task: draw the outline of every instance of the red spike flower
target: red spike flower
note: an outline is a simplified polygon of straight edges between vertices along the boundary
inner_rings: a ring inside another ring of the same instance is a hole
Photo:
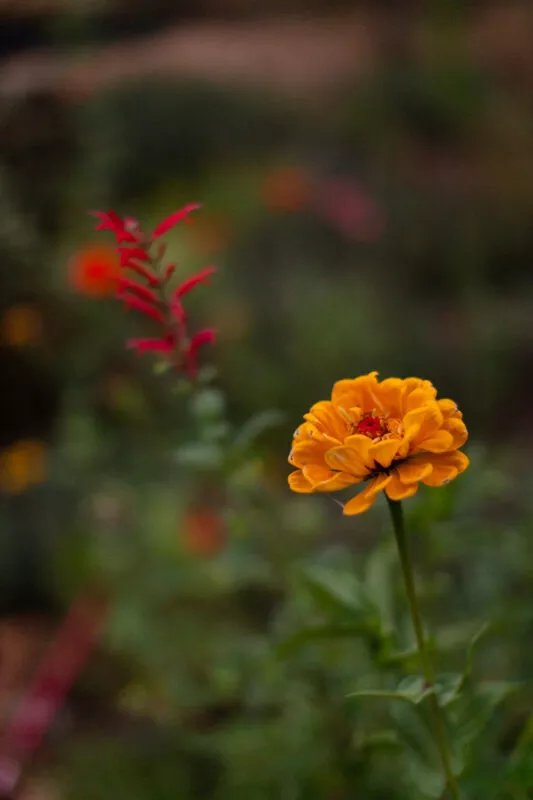
[[[150,338],[130,339],[126,345],[140,354],[150,352],[166,356],[179,369],[194,377],[198,370],[198,353],[203,344],[215,342],[215,331],[207,328],[190,336],[187,327],[187,316],[181,302],[182,298],[198,285],[207,281],[215,271],[215,267],[209,266],[186,278],[176,287],[168,286],[177,268],[174,264],[162,264],[166,246],[156,241],[183,220],[188,221],[189,213],[201,207],[197,204],[188,204],[170,215],[155,227],[151,235],[147,236],[142,230],[138,221],[129,217],[122,218],[114,211],[95,211],[91,213],[98,219],[96,230],[110,231],[115,238],[119,269],[117,297],[123,301],[127,307],[138,311],[155,322],[158,327],[158,335]]]

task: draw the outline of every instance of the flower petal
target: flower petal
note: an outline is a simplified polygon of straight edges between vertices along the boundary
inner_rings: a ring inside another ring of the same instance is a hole
[[[378,404],[376,408],[383,413],[388,414],[394,417],[402,415],[401,401],[404,390],[404,381],[398,378],[388,378],[378,383],[375,393],[378,399]]]
[[[322,401],[313,405],[308,413],[303,418],[315,424],[320,432],[326,434],[336,441],[340,443],[344,440],[348,432],[348,423],[333,403],[329,401]]]
[[[428,454],[423,457],[425,463],[431,464],[433,468],[431,473],[421,480],[425,485],[432,486],[441,486],[447,484],[465,470],[469,465],[469,459],[465,454],[459,451],[437,454]]]
[[[185,206],[172,214],[157,225],[152,234],[152,239],[155,239],[163,235],[185,218],[193,211],[201,208],[201,205],[192,203]]]
[[[185,362],[188,373],[193,377],[197,374],[197,362],[198,352],[201,346],[208,343],[214,343],[216,339],[216,333],[214,329],[205,329],[192,336],[185,354]]]
[[[168,353],[172,351],[174,344],[170,338],[165,339],[147,338],[142,339],[132,339],[126,342],[126,346],[130,349],[135,349],[140,354],[149,351],[153,352]]]
[[[439,407],[443,415],[444,419],[452,418],[456,417],[462,419],[462,414],[458,408],[457,404],[453,400],[446,398],[437,401]]]
[[[453,448],[453,438],[452,434],[445,430],[441,429],[425,440],[419,442],[417,446],[413,448],[413,452],[423,451],[437,453],[445,452]]]
[[[330,447],[330,444],[321,440],[313,438],[309,438],[295,441],[289,455],[289,463],[301,469],[312,464],[321,466],[325,468],[325,456]]]
[[[332,402],[347,409],[353,406],[359,407],[366,411],[372,411],[375,406],[375,401],[374,396],[378,385],[376,377],[378,374],[376,371],[353,379],[340,380],[334,384],[331,398]]]
[[[296,470],[289,475],[288,478],[289,487],[290,487],[292,491],[299,493],[312,493],[313,489],[311,485],[301,470]]]
[[[157,294],[146,286],[137,282],[124,277],[119,277],[119,294],[126,290],[130,290],[137,295],[150,303],[157,304],[159,300]]]
[[[329,492],[338,491],[356,483],[360,482],[361,479],[356,478],[346,473],[332,471],[317,465],[311,465],[304,468],[303,473],[305,477],[313,487],[313,491],[318,492]]]
[[[381,466],[385,468],[389,467],[403,443],[402,439],[383,439],[383,440],[372,442],[372,443],[369,449],[369,455]]]
[[[181,283],[176,289],[173,294],[173,300],[177,300],[201,283],[207,281],[216,270],[216,267],[206,267],[193,275]]]
[[[345,445],[328,449],[325,455],[325,462],[333,469],[349,473],[354,476],[363,478],[369,474],[371,470],[365,457],[365,453],[353,446]]]
[[[128,307],[138,310],[147,316],[162,324],[165,324],[165,318],[162,312],[156,307],[150,303],[141,299],[130,292],[126,292],[121,295],[121,298]]]
[[[431,474],[433,466],[424,459],[416,460],[408,460],[396,466],[395,473],[401,482],[405,484],[410,484],[419,482]]]
[[[444,421],[443,429],[449,432],[452,436],[452,444],[450,449],[458,449],[464,445],[468,437],[468,431],[463,421],[458,417],[453,417]]]
[[[393,474],[392,479],[385,489],[387,496],[392,500],[399,501],[412,496],[418,491],[418,483],[405,484],[400,481],[399,477]]]
[[[419,408],[430,404],[434,399],[434,393],[426,387],[419,387],[404,395],[404,414]]]
[[[364,489],[347,502],[344,507],[344,515],[355,515],[368,510],[374,502],[378,493],[388,485],[393,478],[389,475],[384,474],[376,477],[371,480]]]
[[[431,403],[411,411],[406,414],[403,421],[406,437],[417,444],[433,435],[442,425],[443,421],[442,414],[436,403]]]

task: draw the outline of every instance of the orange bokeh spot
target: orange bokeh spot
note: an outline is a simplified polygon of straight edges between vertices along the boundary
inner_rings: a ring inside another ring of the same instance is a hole
[[[42,319],[38,310],[30,306],[16,305],[7,310],[2,318],[0,325],[0,332],[2,341],[6,344],[12,347],[22,347],[33,344],[39,340],[42,334]]]
[[[0,493],[17,494],[24,492],[33,485],[38,485],[46,480],[46,447],[43,442],[36,440],[21,440],[0,452]]]
[[[210,213],[204,213],[190,225],[189,236],[192,249],[201,256],[208,257],[215,255],[226,248],[231,241],[232,235],[232,227],[229,219],[222,214]]]
[[[289,211],[296,211],[302,208],[310,201],[312,194],[312,183],[309,176],[298,167],[286,166],[272,171],[263,182],[262,193],[264,200],[269,208],[276,210]]]
[[[219,515],[212,511],[207,510],[203,511],[192,511],[187,514],[182,524],[182,538],[185,549],[192,554],[207,557],[215,554],[223,548],[225,541],[224,525]]]
[[[89,244],[75,253],[71,259],[69,277],[71,286],[77,291],[86,295],[97,297],[104,297],[114,294],[117,290],[120,273],[120,267],[117,255],[112,246],[98,245]]]

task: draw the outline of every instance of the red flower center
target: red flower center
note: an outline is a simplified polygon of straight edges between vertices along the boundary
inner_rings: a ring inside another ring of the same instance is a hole
[[[373,439],[382,436],[385,432],[382,420],[380,417],[374,416],[370,413],[364,415],[355,428],[355,433],[363,434]]]

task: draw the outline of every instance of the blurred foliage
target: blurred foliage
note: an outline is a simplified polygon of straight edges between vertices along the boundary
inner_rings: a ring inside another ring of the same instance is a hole
[[[383,506],[361,519],[345,520],[329,498],[288,496],[286,457],[292,431],[313,401],[326,396],[335,379],[377,369],[383,374],[424,375],[461,404],[471,434],[471,468],[455,486],[421,493],[405,505],[433,641],[468,800],[526,800],[533,795],[532,721],[532,487],[529,461],[533,291],[533,106],[505,76],[475,62],[464,42],[472,16],[454,11],[446,22],[431,5],[410,15],[417,46],[397,39],[371,74],[327,97],[294,100],[272,94],[157,78],[113,87],[72,104],[47,93],[0,101],[0,360],[4,382],[0,402],[0,601],[4,612],[65,607],[80,588],[95,583],[112,601],[105,638],[48,742],[47,765],[68,798],[176,798],[319,800],[401,800],[439,796],[440,783],[427,733],[426,707]],[[139,324],[110,299],[84,296],[69,281],[71,256],[95,241],[86,210],[108,206],[151,223],[190,199],[205,203],[196,223],[169,237],[169,254],[185,272],[211,261],[222,267],[209,291],[200,291],[190,314],[218,328],[217,373],[192,407],[167,374],[157,375],[122,346]],[[63,18],[53,33],[64,44],[92,42],[110,35],[104,24]],[[488,620],[491,624],[467,662],[467,645]],[[459,703],[454,689],[468,682],[471,669],[477,681]]]

